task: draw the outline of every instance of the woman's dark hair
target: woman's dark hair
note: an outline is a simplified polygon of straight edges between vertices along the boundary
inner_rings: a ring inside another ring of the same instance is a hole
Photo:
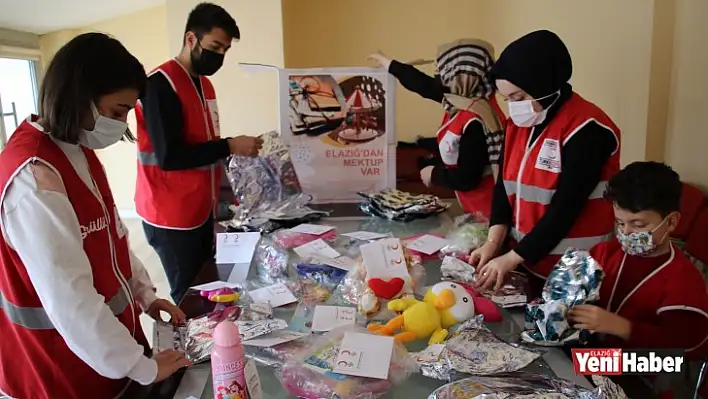
[[[143,66],[119,41],[103,33],[87,33],[78,36],[71,40],[58,51],[47,68],[41,87],[39,97],[39,114],[43,121],[44,127],[54,138],[72,144],[77,144],[84,120],[92,114],[91,106],[97,102],[100,97],[125,89],[137,89],[142,96],[145,89],[147,77]],[[129,141],[136,140],[129,130],[123,138]]]
[[[682,183],[678,174],[668,165],[658,162],[648,161],[644,162],[635,162],[627,166],[610,179],[605,195],[606,198],[620,208],[635,213],[643,211],[654,211],[665,217],[669,214],[679,210],[682,191]]]
[[[215,28],[223,29],[225,33],[233,39],[240,40],[240,31],[234,19],[225,9],[218,5],[211,3],[200,3],[189,14],[185,29],[185,33],[193,31],[199,40],[206,34],[210,32]]]

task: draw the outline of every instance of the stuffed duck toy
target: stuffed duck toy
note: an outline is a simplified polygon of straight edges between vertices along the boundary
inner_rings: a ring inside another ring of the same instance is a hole
[[[442,343],[447,337],[449,328],[459,323],[470,319],[476,314],[483,314],[487,322],[499,322],[502,318],[501,313],[494,303],[476,293],[471,287],[465,284],[454,282],[442,282],[436,284],[427,291],[423,301],[412,298],[405,298],[393,300],[388,303],[389,310],[401,313],[383,325],[371,324],[367,327],[372,332],[383,335],[394,336],[395,342],[404,343],[421,339],[429,338],[428,344],[435,344]]]

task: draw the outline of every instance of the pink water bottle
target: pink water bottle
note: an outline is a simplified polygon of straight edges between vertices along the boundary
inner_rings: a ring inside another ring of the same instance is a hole
[[[213,334],[214,342],[211,353],[211,362],[213,385],[214,399],[248,399],[248,396],[244,371],[246,361],[244,349],[241,342],[239,330],[236,324],[230,321],[223,321],[217,325]]]

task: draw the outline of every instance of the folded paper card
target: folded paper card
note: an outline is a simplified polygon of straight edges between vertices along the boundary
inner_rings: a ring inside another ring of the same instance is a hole
[[[265,287],[253,290],[248,293],[254,302],[260,302],[269,303],[274,308],[296,302],[297,299],[286,285],[282,283],[278,283]]]
[[[387,379],[394,345],[394,341],[393,337],[378,336],[364,333],[352,332],[347,332],[344,336],[336,359],[333,371],[336,373],[348,375],[378,379]]]

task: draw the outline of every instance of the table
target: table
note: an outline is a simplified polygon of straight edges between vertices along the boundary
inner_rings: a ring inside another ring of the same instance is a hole
[[[319,224],[335,225],[339,233],[351,232],[360,230],[393,234],[397,237],[404,238],[422,233],[435,233],[444,235],[453,225],[454,217],[460,214],[459,208],[454,206],[446,212],[436,216],[407,223],[392,222],[358,215],[349,208],[340,206],[338,211],[334,212],[333,217],[323,219]],[[550,348],[541,360],[527,367],[526,371],[557,375],[588,388],[592,387],[585,378],[574,374],[572,362],[560,349]],[[206,363],[192,367],[184,373],[174,398],[183,399],[192,396],[199,398],[213,398],[210,375],[210,365]],[[414,374],[403,384],[390,392],[384,398],[425,398],[432,391],[445,383]],[[512,341],[517,339],[523,324],[523,308],[503,311],[504,322],[489,325],[490,329],[501,337]],[[281,399],[289,397],[282,388],[280,383],[275,377],[271,369],[259,366],[259,373],[265,398]],[[190,292],[179,305],[189,317],[197,316],[212,310],[215,304],[205,300],[195,292]],[[226,281],[233,266],[208,264],[204,267],[194,284],[219,280]],[[424,263],[427,273],[427,283],[431,284],[440,281],[440,260],[431,260]],[[295,305],[276,309],[275,316],[290,322]],[[255,271],[253,267],[248,274],[255,278]]]

